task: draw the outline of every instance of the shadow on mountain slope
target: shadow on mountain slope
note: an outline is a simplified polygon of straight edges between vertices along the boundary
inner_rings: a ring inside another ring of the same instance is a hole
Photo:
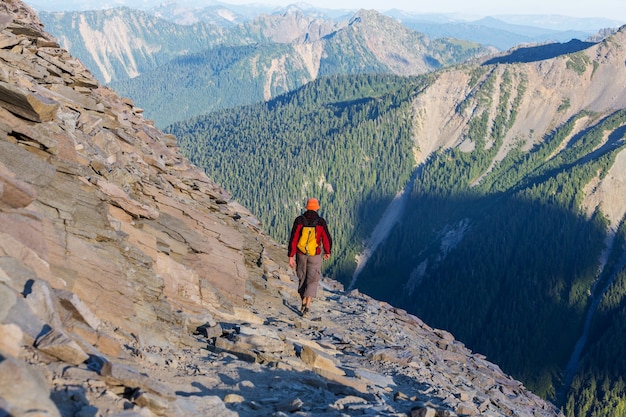
[[[500,64],[525,63],[535,62],[554,58],[563,55],[578,52],[588,48],[594,45],[594,43],[581,41],[577,39],[573,39],[566,43],[552,43],[544,45],[521,47],[504,56],[495,57],[484,62],[483,65]]]
[[[430,325],[448,330],[474,350],[485,355],[544,397],[551,397],[582,329],[588,304],[587,292],[592,286],[603,245],[605,231],[600,222],[548,204],[540,196],[535,199],[521,198],[508,193],[490,196],[441,198],[430,195],[410,198],[405,215],[370,259],[360,276],[357,287],[362,291],[417,315]]]

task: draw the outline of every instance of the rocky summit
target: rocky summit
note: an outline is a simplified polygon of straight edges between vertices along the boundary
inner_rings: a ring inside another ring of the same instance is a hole
[[[46,31],[33,11],[20,1],[2,0],[0,12],[0,416],[346,416],[560,416],[562,412],[530,392],[485,357],[470,351],[449,333],[429,327],[418,318],[326,279],[309,317],[300,317],[294,272],[288,268],[285,248],[270,239],[254,216],[178,152],[175,138],[158,131],[131,102],[101,84]]]

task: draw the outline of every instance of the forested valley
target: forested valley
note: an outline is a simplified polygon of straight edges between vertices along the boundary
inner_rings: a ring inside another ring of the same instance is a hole
[[[626,237],[624,220],[608,219],[600,206],[588,207],[590,187],[613,175],[617,159],[624,157],[626,110],[596,111],[575,108],[568,97],[547,110],[560,122],[544,132],[530,128],[528,137],[511,134],[528,112],[530,72],[525,65],[476,65],[443,70],[416,77],[370,75],[325,77],[268,102],[211,113],[169,126],[167,131],[177,136],[184,153],[220,183],[227,184],[236,199],[253,210],[276,240],[285,242],[294,217],[301,212],[307,197],[318,196],[334,237],[333,259],[325,266],[325,273],[347,285],[355,269],[355,260],[388,204],[419,168],[404,216],[362,270],[356,288],[415,314],[433,326],[449,330],[473,350],[488,357],[535,392],[561,406],[568,416],[612,416],[626,405],[623,377],[626,371],[626,361],[615,360],[625,354],[623,332],[626,298],[624,243]],[[455,146],[442,146],[426,156],[416,136],[427,110],[417,108],[424,95],[444,78],[464,80],[463,92],[452,111],[457,115],[470,115]],[[592,302],[608,287],[590,326],[590,335],[571,381],[565,381],[565,368],[580,337]],[[599,70],[599,64],[577,53],[558,59],[573,80]],[[598,266],[603,253],[609,254],[603,269]]]
[[[407,182],[415,166],[412,150],[409,97],[429,82],[430,76],[413,78],[362,75],[347,77],[336,76],[322,78],[300,89],[265,103],[216,112],[172,125],[165,130],[176,136],[183,151],[217,181],[228,185],[229,189],[244,206],[254,207],[255,213],[263,222],[265,228],[280,242],[286,242],[294,217],[301,213],[307,196],[318,196],[322,205],[321,212],[331,225],[336,252],[327,268],[327,273],[340,280],[354,270],[354,256],[397,190],[398,185]]]

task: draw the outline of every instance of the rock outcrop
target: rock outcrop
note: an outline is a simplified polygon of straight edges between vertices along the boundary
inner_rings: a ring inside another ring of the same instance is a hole
[[[46,32],[31,9],[19,1],[4,0],[0,10],[0,415],[21,416],[184,416],[323,415],[444,416],[558,416],[561,412],[531,393],[482,356],[472,353],[447,332],[431,328],[415,317],[354,291],[348,292],[327,280],[309,319],[301,318],[294,278],[285,261],[285,249],[269,238],[257,220],[176,150],[176,139],[157,130],[132,103],[102,85]]]

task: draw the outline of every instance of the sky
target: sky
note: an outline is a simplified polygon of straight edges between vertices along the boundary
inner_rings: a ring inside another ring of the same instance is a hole
[[[253,3],[278,6],[284,6],[300,2],[321,8],[338,9],[375,9],[383,12],[392,8],[419,13],[453,13],[468,17],[480,18],[486,16],[509,15],[556,15],[576,17],[598,18],[606,18],[626,23],[626,0],[519,0],[515,1],[507,0],[222,0],[223,3],[238,4],[249,4]],[[156,5],[163,2],[170,1],[186,5],[193,4],[201,5],[205,3],[211,3],[211,0],[55,0],[54,5],[58,7],[67,6],[62,9],[66,11],[73,10],[100,9],[104,4],[110,7],[121,6],[143,8]],[[50,0],[24,0],[36,9],[49,10]]]

